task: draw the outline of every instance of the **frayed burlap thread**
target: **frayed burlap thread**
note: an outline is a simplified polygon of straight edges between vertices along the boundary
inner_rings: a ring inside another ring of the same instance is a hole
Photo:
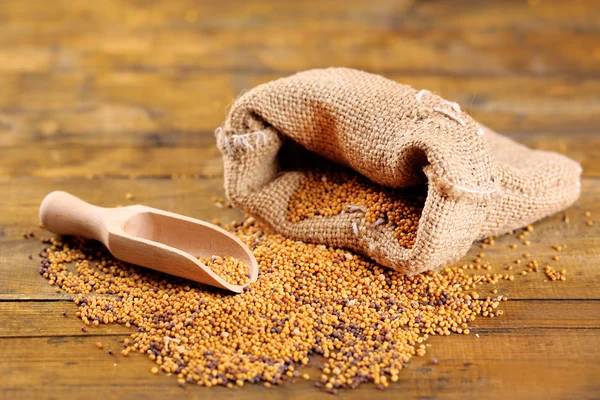
[[[363,253],[385,266],[410,274],[440,267],[463,257],[475,240],[517,229],[571,205],[579,197],[581,168],[576,162],[556,153],[532,150],[501,136],[477,123],[455,103],[445,100],[426,90],[419,91],[377,75],[345,68],[331,68],[307,71],[261,85],[236,99],[223,126],[216,131],[218,148],[223,152],[226,194],[234,205],[270,225],[278,232],[292,239],[344,247]],[[379,184],[397,189],[427,184],[427,195],[414,246],[409,249],[401,246],[394,236],[394,227],[386,223],[374,225],[364,220],[361,210],[330,217],[317,216],[294,223],[286,219],[290,199],[304,175],[299,171],[286,172],[281,170],[278,156],[284,144],[291,141],[330,161],[350,168]]]

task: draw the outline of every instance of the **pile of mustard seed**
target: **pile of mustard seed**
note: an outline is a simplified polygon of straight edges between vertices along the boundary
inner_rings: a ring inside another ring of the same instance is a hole
[[[412,248],[415,243],[420,218],[423,208],[425,197],[408,191],[394,190],[377,185],[365,178],[349,171],[332,169],[323,171],[317,170],[309,170],[305,172],[305,176],[291,198],[288,208],[287,221],[296,222],[317,216],[333,216],[348,212],[363,212],[365,220],[376,226],[382,224],[392,224],[395,228],[394,237],[399,240],[401,245],[407,248]]]
[[[493,296],[481,297],[475,290],[484,283],[495,283],[506,276],[477,270],[473,263],[409,277],[385,268],[343,249],[294,241],[273,233],[249,218],[228,227],[251,248],[259,264],[259,277],[242,294],[234,295],[212,289],[202,285],[117,261],[95,243],[73,238],[45,240],[50,245],[42,254],[40,272],[54,287],[72,294],[85,328],[89,325],[120,323],[132,328],[131,338],[124,340],[124,356],[133,351],[147,355],[163,373],[176,374],[180,385],[193,384],[204,386],[242,386],[247,383],[261,383],[268,387],[300,375],[300,370],[314,353],[322,356],[321,377],[312,377],[324,390],[334,393],[341,388],[355,388],[364,382],[373,382],[381,389],[398,380],[403,369],[412,357],[426,355],[425,343],[430,335],[470,334],[469,323],[479,316],[494,318],[503,314],[498,305],[504,298],[496,292]]]
[[[199,261],[210,268],[214,272],[221,277],[227,282],[236,285],[244,285],[248,283],[249,279],[247,266],[241,261],[235,258],[227,256],[213,256],[210,258],[199,257]]]

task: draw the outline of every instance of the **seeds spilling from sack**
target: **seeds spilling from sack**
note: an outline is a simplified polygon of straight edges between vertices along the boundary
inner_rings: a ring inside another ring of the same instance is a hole
[[[383,267],[343,249],[293,241],[266,230],[251,219],[235,224],[228,228],[252,248],[259,264],[259,278],[240,295],[230,295],[174,277],[119,262],[94,243],[72,239],[67,243],[51,238],[39,271],[54,286],[72,294],[79,307],[77,314],[86,325],[118,323],[137,328],[125,342],[124,356],[133,350],[148,355],[162,372],[176,374],[180,384],[243,386],[245,382],[260,383],[269,386],[300,375],[299,368],[308,363],[311,353],[325,357],[316,384],[331,392],[344,387],[357,387],[360,383],[370,381],[382,388],[399,379],[401,370],[413,356],[423,356],[426,351],[425,342],[430,335],[470,334],[469,324],[478,316],[495,317],[502,315],[499,305],[504,298],[495,289],[489,298],[476,290],[483,284],[515,279],[512,274],[490,272],[491,265],[480,262],[485,256],[482,252],[475,263],[447,268],[410,277]],[[489,238],[482,247],[495,244]]]
[[[236,285],[243,285],[247,284],[249,280],[247,267],[243,262],[232,257],[226,256],[222,257],[218,256],[213,256],[210,258],[199,257],[199,261],[210,268],[210,269],[229,283]]]
[[[389,189],[375,184],[367,179],[356,174],[346,171],[329,170],[324,172],[315,170],[309,170],[290,200],[288,208],[287,221],[296,222],[317,216],[327,217],[349,212],[359,212],[364,214],[364,218],[374,227],[383,224],[391,224],[395,227],[394,237],[399,240],[401,245],[411,249],[414,245],[425,198],[403,191]]]

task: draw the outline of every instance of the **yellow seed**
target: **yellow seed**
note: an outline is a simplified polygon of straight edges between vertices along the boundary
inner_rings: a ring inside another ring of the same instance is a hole
[[[199,261],[208,267],[214,272],[228,282],[235,285],[243,285],[247,284],[249,280],[247,266],[242,261],[229,256],[214,256],[210,258],[199,257]]]
[[[298,374],[299,366],[308,364],[311,352],[321,354],[322,384],[333,392],[359,381],[367,380],[383,387],[397,381],[401,370],[412,357],[426,355],[429,336],[447,336],[453,333],[470,334],[470,323],[479,316],[496,317],[502,315],[501,302],[508,300],[493,289],[494,299],[477,293],[486,284],[501,285],[501,280],[513,280],[515,275],[495,273],[496,262],[450,266],[437,271],[410,276],[385,268],[368,259],[344,249],[290,240],[275,233],[251,218],[224,227],[250,247],[257,260],[259,271],[258,280],[240,294],[232,295],[123,263],[74,239],[51,239],[51,251],[44,263],[44,278],[55,282],[55,287],[72,295],[78,307],[77,314],[83,324],[118,323],[130,327],[130,337],[124,341],[123,356],[136,351],[154,361],[157,373],[173,374],[182,385],[193,382],[201,386],[242,386],[248,382],[264,382],[265,388],[286,381],[288,376],[309,379],[308,374]],[[409,236],[417,229],[408,230],[412,216],[420,216],[422,200],[415,201],[413,211],[405,199],[398,199],[389,193],[382,195],[372,186],[357,188],[342,181],[330,183],[322,182],[332,193],[320,192],[320,208],[315,208],[315,202],[298,199],[290,214],[306,219],[309,214],[349,212],[343,196],[366,201],[353,203],[355,207],[366,206],[368,211],[354,210],[357,218],[385,218],[387,228],[400,233],[398,239],[410,248]],[[551,269],[543,268],[548,280],[561,281],[566,279],[565,271]],[[228,268],[227,257],[211,257],[206,261],[216,268]],[[402,203],[404,219],[397,217],[393,205]],[[538,269],[538,261],[527,259],[527,269]],[[482,243],[492,247],[494,241],[489,237]]]
[[[395,227],[394,237],[398,240],[403,247],[412,248],[415,242],[420,217],[424,203],[411,200],[407,197],[399,195],[397,192],[375,185],[358,175],[332,169],[323,172],[317,171],[308,171],[291,198],[288,207],[287,220],[294,223],[318,216],[331,216],[338,215],[344,212],[359,213],[372,225],[389,224]]]

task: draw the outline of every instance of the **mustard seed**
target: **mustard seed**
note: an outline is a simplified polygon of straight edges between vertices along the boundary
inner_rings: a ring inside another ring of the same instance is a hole
[[[288,207],[287,220],[293,222],[299,222],[305,219],[317,216],[332,216],[348,212],[360,212],[364,219],[373,226],[381,224],[389,224],[395,227],[394,237],[399,240],[402,246],[409,248],[414,246],[423,204],[414,193],[406,193],[388,189],[375,184],[356,174],[347,171],[330,169],[325,171],[311,170],[307,171],[298,188],[291,197]],[[355,226],[355,233],[359,227]]]
[[[312,354],[323,356],[320,386],[331,392],[369,381],[384,388],[397,381],[400,372],[413,357],[426,355],[426,341],[432,335],[470,334],[469,324],[477,317],[495,318],[503,314],[498,308],[504,296],[488,297],[478,294],[485,284],[496,285],[501,279],[512,280],[515,276],[493,273],[480,265],[481,273],[473,265],[449,266],[438,271],[409,276],[381,267],[372,261],[343,249],[294,241],[275,234],[251,218],[225,227],[251,247],[259,266],[259,279],[239,295],[230,295],[184,280],[117,261],[96,243],[83,241],[77,238],[49,239],[41,260],[40,273],[45,279],[55,281],[55,286],[74,296],[78,317],[87,325],[118,323],[135,329],[124,342],[123,355],[135,352],[146,354],[158,370],[178,376],[176,380],[208,387],[219,386],[238,387],[250,382],[271,386],[300,375],[297,368],[307,364]],[[564,272],[545,269],[550,280],[566,280]],[[227,260],[209,259],[221,267]],[[532,259],[526,268],[538,266]]]
[[[199,261],[208,267],[214,272],[228,282],[235,285],[243,285],[247,284],[249,280],[247,267],[243,262],[232,257],[226,256],[222,257],[218,256],[212,256],[214,257],[208,258],[199,257]]]

